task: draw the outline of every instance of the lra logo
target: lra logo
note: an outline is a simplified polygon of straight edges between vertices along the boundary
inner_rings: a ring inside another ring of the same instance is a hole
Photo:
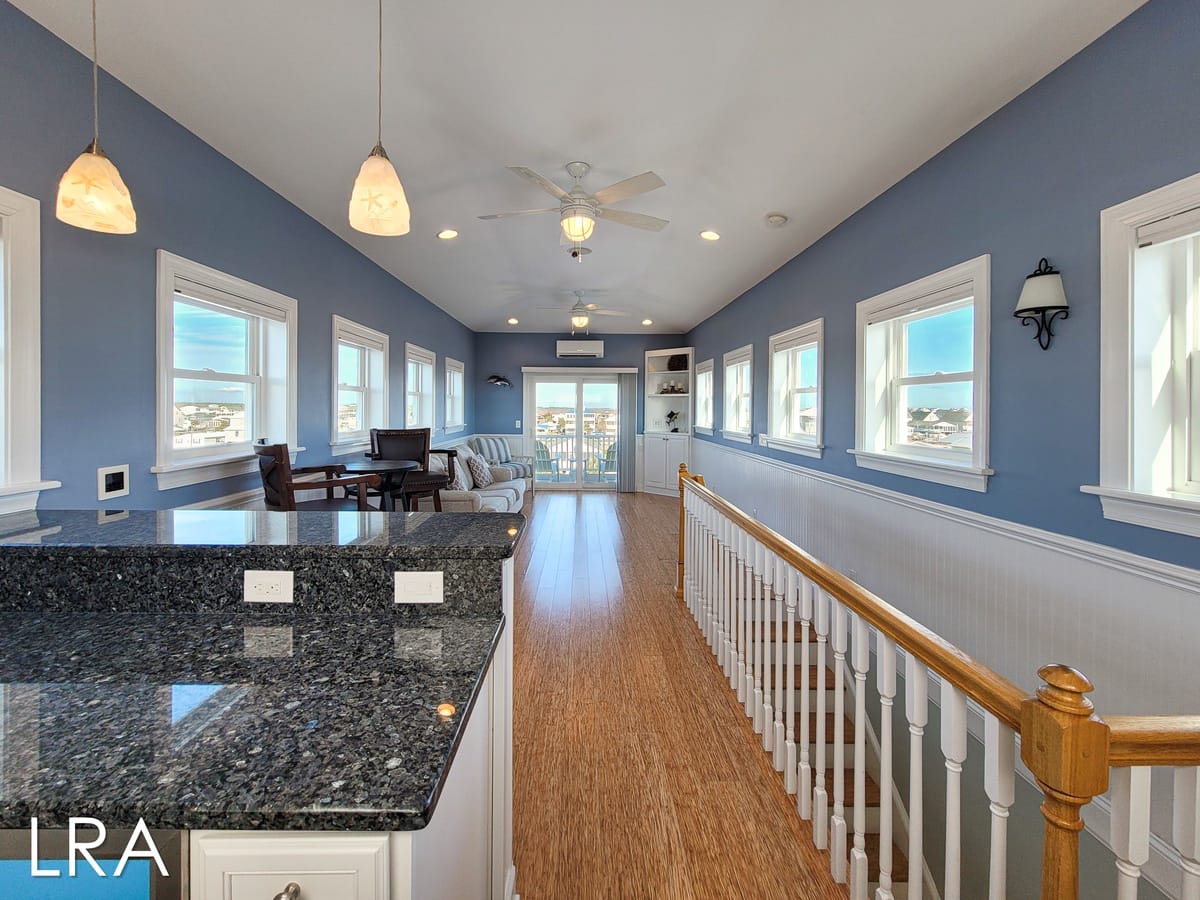
[[[79,858],[87,862],[98,877],[106,877],[106,873],[92,855],[91,851],[100,847],[105,841],[107,832],[104,824],[97,819],[88,817],[70,817],[68,824],[68,877],[76,877]],[[121,855],[112,877],[120,877],[130,859],[153,859],[162,877],[168,877],[168,872],[161,855],[144,821],[140,817]],[[31,818],[30,852],[31,876],[49,878],[62,877],[62,870],[54,868],[43,868],[39,856],[39,835],[37,818]],[[80,828],[93,830],[97,833],[89,840],[82,839],[79,834]],[[138,849],[139,839],[145,844],[143,849]]]

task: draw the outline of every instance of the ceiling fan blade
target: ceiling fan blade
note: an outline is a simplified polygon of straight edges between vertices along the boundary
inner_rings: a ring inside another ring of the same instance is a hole
[[[543,176],[526,167],[518,166],[509,166],[510,170],[523,179],[560,200],[565,200],[568,196],[567,191]]]
[[[522,210],[479,216],[478,218],[482,220],[489,220],[526,215],[553,212],[559,212],[559,208],[549,208]]]
[[[651,231],[660,231],[669,224],[668,220],[629,211],[601,208],[596,211],[598,217],[621,224]]]
[[[594,309],[589,311],[589,315],[608,316],[626,316],[630,315],[629,313],[624,311],[611,309]]]
[[[650,171],[628,178],[596,191],[593,196],[601,204],[615,203],[656,189],[665,186],[665,181],[655,173]]]

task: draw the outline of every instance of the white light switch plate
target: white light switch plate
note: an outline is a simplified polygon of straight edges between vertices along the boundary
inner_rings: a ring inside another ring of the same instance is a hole
[[[244,570],[243,598],[245,602],[274,603],[293,603],[294,573],[289,571]]]
[[[429,572],[396,571],[395,576],[395,603],[415,603],[419,604],[442,603],[444,599],[444,588],[443,571]]]

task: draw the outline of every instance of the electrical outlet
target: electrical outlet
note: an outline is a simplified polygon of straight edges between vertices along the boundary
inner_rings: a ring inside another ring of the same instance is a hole
[[[244,570],[243,596],[244,602],[272,603],[293,603],[294,574],[290,571],[278,571]]]
[[[444,597],[444,580],[442,571],[428,572],[396,571],[394,577],[395,592],[394,597],[396,603],[429,604],[443,603]]]
[[[520,430],[521,426],[521,420],[516,418],[515,423],[515,428]]]

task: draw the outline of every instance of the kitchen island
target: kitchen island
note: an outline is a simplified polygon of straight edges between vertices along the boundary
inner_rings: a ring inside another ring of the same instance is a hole
[[[306,900],[391,900],[514,896],[511,839],[511,638],[512,554],[525,522],[521,516],[414,513],[133,512],[106,521],[93,512],[40,512],[34,517],[0,517],[0,829],[27,854],[32,817],[42,830],[67,829],[71,817],[92,817],[111,830],[132,829],[141,819],[154,835],[179,834],[178,873],[149,872],[153,898],[189,896],[198,900],[269,899],[295,882]],[[290,573],[291,603],[271,590],[262,603],[246,573]],[[438,575],[432,595],[419,573]]]

